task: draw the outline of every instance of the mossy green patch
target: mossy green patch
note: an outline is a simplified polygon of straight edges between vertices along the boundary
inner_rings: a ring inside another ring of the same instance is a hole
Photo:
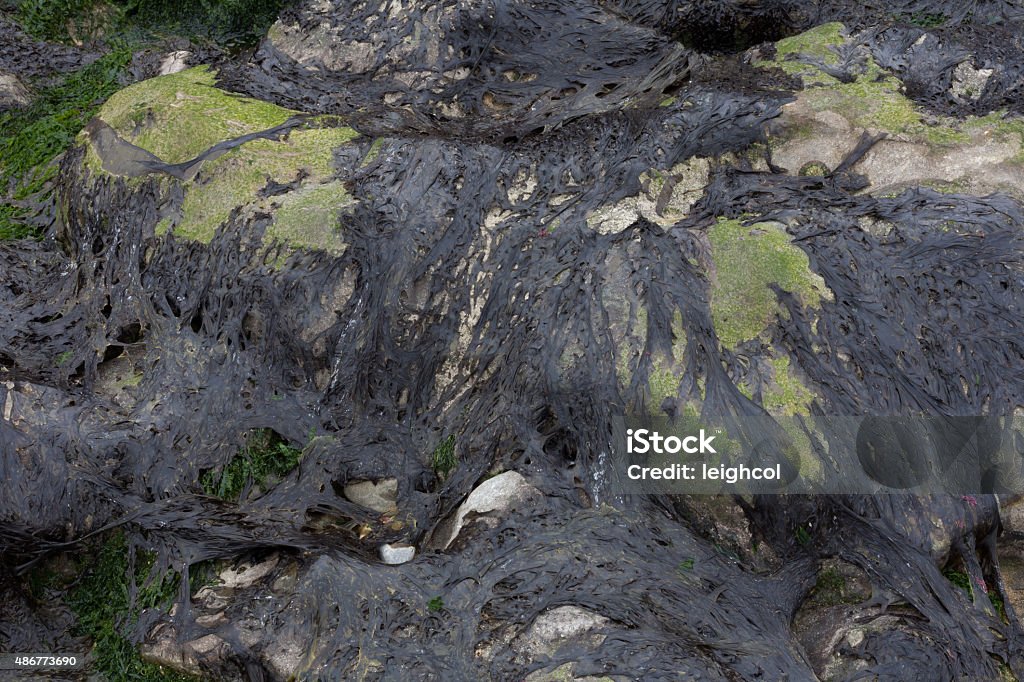
[[[784,416],[809,414],[810,405],[815,396],[794,373],[788,356],[781,355],[770,360],[775,374],[773,380],[762,396],[764,408],[774,415],[784,415]]]
[[[783,63],[789,55],[814,57],[828,64],[838,63],[838,55],[830,48],[843,45],[845,28],[841,22],[830,22],[816,27],[797,35],[776,42],[776,60]]]
[[[31,36],[49,41],[70,42],[90,42],[103,39],[120,39],[166,41],[170,35],[186,36],[195,42],[213,41],[225,46],[253,45],[267,30],[284,4],[282,0],[158,0],[10,0],[14,17]]]
[[[200,483],[205,493],[229,501],[238,501],[245,489],[260,490],[282,478],[298,465],[303,451],[292,447],[275,432],[269,429],[257,429],[250,434],[245,445],[231,461],[221,469],[207,471],[201,477]]]
[[[662,404],[667,397],[676,397],[685,365],[685,355],[687,339],[681,313],[677,310],[673,316],[672,325],[673,343],[669,354],[659,353],[652,357],[652,366],[648,378],[645,401],[647,410],[653,414],[660,413]],[[648,310],[642,307],[637,310],[634,324],[628,335],[634,340],[625,344],[619,350],[616,368],[619,381],[625,386],[630,384],[641,352],[646,346]]]
[[[350,127],[294,130],[282,141],[258,139],[234,149],[204,166],[193,180],[187,183],[181,218],[173,226],[176,235],[206,243],[211,241],[217,229],[236,207],[251,205],[267,208],[274,202],[281,208],[267,234],[296,246],[339,252],[341,245],[334,228],[337,211],[351,200],[339,181],[332,181],[332,150],[358,136]],[[301,174],[305,176],[297,189],[279,197],[263,199],[258,196],[259,190],[272,180],[282,184],[296,181]]]
[[[870,56],[866,57],[863,72],[852,83],[843,83],[819,69],[812,62],[836,63],[836,54],[830,49],[846,41],[842,24],[832,23],[820,26],[804,33],[778,42],[775,60],[758,62],[758,66],[771,66],[801,78],[805,88],[798,96],[814,111],[832,111],[840,114],[856,127],[885,132],[935,147],[945,147],[976,142],[978,133],[993,135],[996,140],[1012,142],[1020,149],[1011,161],[1024,164],[1024,119],[997,112],[981,117],[969,117],[964,121],[926,115],[905,95],[902,82],[892,74],[880,67]],[[797,124],[787,130],[786,139],[798,139],[814,133],[811,123]]]
[[[297,247],[322,250],[337,255],[341,253],[343,245],[339,237],[336,225],[340,208],[351,202],[351,197],[345,190],[342,181],[333,181],[318,185],[305,187],[284,196],[280,207],[274,217],[274,221],[267,231],[269,237]]]
[[[125,139],[154,154],[166,163],[178,163],[190,160],[219,142],[280,125],[297,113],[265,102],[228,93],[215,87],[213,71],[207,66],[199,66],[174,74],[152,78],[123,89],[109,98],[98,115]]]
[[[820,111],[828,110],[842,112],[855,126],[902,135],[934,145],[946,145],[968,142],[970,136],[952,126],[926,122],[914,103],[901,92],[903,86],[900,80],[883,70],[869,59],[866,72],[851,83],[843,83],[822,73],[821,78],[831,80],[816,87],[811,87],[804,93],[813,109]]]
[[[449,474],[458,464],[458,457],[456,451],[456,447],[455,435],[451,434],[439,443],[434,449],[431,455],[431,466],[437,474],[445,479]]]
[[[775,284],[782,289],[799,295],[805,306],[814,306],[829,294],[822,278],[811,270],[806,254],[792,243],[785,231],[775,223],[762,223],[746,226],[739,220],[720,219],[709,230],[714,268],[711,291],[712,317],[718,337],[724,346],[731,348],[744,341],[755,339],[762,333],[778,312],[778,304],[768,285]]]
[[[361,167],[365,167],[374,161],[378,156],[382,147],[384,142],[384,138],[375,138],[371,144],[369,149],[360,164]]]
[[[71,146],[77,133],[90,119],[103,101],[120,87],[119,80],[131,58],[131,50],[119,47],[91,64],[66,76],[59,82],[39,92],[27,108],[0,112],[0,187],[13,186],[12,198],[17,202],[45,192],[58,170],[54,159]],[[35,229],[26,223],[27,211],[16,204],[4,201],[0,205],[0,239],[39,237]]]
[[[973,118],[968,119],[964,126],[966,130],[992,135],[996,140],[1009,142],[1017,145],[1018,151],[1013,160],[1018,163],[1024,164],[1024,118],[1018,117],[1010,117],[1005,111],[991,113],[983,117]]]

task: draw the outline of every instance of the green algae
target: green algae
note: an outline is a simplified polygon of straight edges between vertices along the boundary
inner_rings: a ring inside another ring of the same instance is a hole
[[[343,246],[336,229],[339,209],[352,201],[351,196],[345,191],[342,181],[333,181],[319,185],[305,186],[294,192],[285,195],[271,225],[266,232],[268,236],[293,246],[311,249],[319,249],[336,255],[340,254]]]
[[[360,167],[365,167],[374,161],[378,157],[384,142],[384,138],[375,138],[371,144],[369,149],[360,164]]]
[[[788,56],[807,56],[817,58],[828,64],[834,64],[838,62],[838,56],[831,48],[842,45],[845,40],[845,28],[841,22],[830,22],[816,27],[797,35],[776,42],[776,61],[785,64]]]
[[[810,405],[815,396],[795,374],[791,366],[789,356],[781,355],[770,360],[774,373],[774,378],[764,392],[762,398],[763,407],[772,415],[787,416],[809,414]]]
[[[779,310],[774,294],[768,287],[772,284],[798,295],[805,306],[815,306],[829,294],[821,277],[812,271],[806,254],[792,243],[783,229],[775,223],[760,223],[747,227],[739,219],[731,220],[721,219],[708,230],[714,266],[711,290],[711,306],[714,325],[722,345],[732,349],[739,343],[757,338],[767,327]]]
[[[805,88],[798,96],[816,111],[836,111],[857,127],[903,136],[936,147],[970,143],[975,133],[991,133],[998,140],[1017,144],[1020,150],[1012,161],[1024,164],[1024,118],[1007,118],[1005,112],[995,112],[982,117],[967,117],[963,122],[950,118],[935,119],[924,114],[904,93],[904,85],[898,78],[882,68],[870,57],[866,58],[864,72],[851,83],[842,83],[809,62],[814,60],[833,65],[839,60],[832,48],[845,43],[845,27],[834,21],[776,43],[776,58],[769,61],[761,61],[757,65],[779,68],[787,73],[801,78]],[[789,138],[798,138],[811,131],[808,124],[806,132],[796,128],[787,132]]]
[[[976,133],[993,135],[996,140],[1018,144],[1018,153],[1013,157],[1014,162],[1024,164],[1024,118],[1016,117],[1010,119],[1005,111],[996,111],[983,117],[969,118],[965,125],[965,129]]]
[[[57,157],[74,144],[76,134],[88,122],[103,100],[117,91],[120,79],[131,60],[131,49],[119,47],[86,66],[63,77],[56,83],[37,92],[28,106],[0,112],[0,185],[9,188],[8,196],[0,201],[0,239],[41,238],[41,233],[28,221],[31,211],[18,202],[31,198],[41,200],[50,193],[50,187],[58,172]]]
[[[272,104],[228,93],[215,87],[214,72],[207,66],[198,66],[178,73],[152,78],[128,87],[112,95],[100,110],[99,116],[126,140],[154,154],[167,163],[178,163],[190,160],[219,142],[280,125],[298,113]]]
[[[349,128],[295,130],[283,141],[258,139],[236,148],[204,166],[193,180],[187,183],[181,218],[174,224],[174,234],[207,244],[235,208],[248,205],[269,209],[271,201],[259,198],[259,190],[272,181],[283,184],[296,181],[304,174],[298,189],[273,199],[282,210],[268,230],[269,234],[293,245],[336,251],[341,247],[332,233],[325,230],[325,222],[351,199],[338,182],[331,182],[333,149],[353,139],[358,135]],[[303,217],[311,218],[314,222],[303,224]],[[328,203],[316,205],[318,199]]]

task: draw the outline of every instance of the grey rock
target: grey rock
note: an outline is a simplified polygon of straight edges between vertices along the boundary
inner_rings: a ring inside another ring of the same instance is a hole
[[[974,101],[980,98],[990,78],[994,73],[993,69],[976,69],[969,59],[960,63],[954,68],[951,89],[955,98],[962,101]]]
[[[389,478],[378,481],[360,481],[348,484],[343,488],[344,495],[349,501],[380,513],[386,513],[395,510],[397,498],[397,479]]]
[[[224,570],[219,575],[223,587],[237,589],[248,587],[271,573],[278,563],[279,559],[278,554],[273,554],[264,561],[256,564],[245,562]]]
[[[167,75],[180,72],[188,68],[188,58],[192,56],[192,52],[185,50],[178,50],[168,54],[161,63],[159,71],[159,75]]]
[[[0,110],[15,108],[24,106],[28,104],[30,95],[27,89],[15,75],[4,73],[0,73]]]
[[[563,646],[571,642],[584,644],[594,647],[599,646],[605,636],[587,633],[610,622],[608,618],[578,606],[568,605],[549,609],[538,616],[528,630],[513,643],[513,648],[529,660],[553,655]]]
[[[380,555],[383,562],[390,565],[397,565],[409,562],[414,558],[416,550],[414,546],[397,543],[395,544],[383,544],[380,548]]]
[[[448,520],[440,526],[434,538],[433,544],[443,549],[447,548],[456,538],[471,514],[488,514],[505,512],[517,504],[541,495],[540,491],[530,484],[517,472],[507,471],[486,480],[470,493],[466,500]],[[485,523],[495,523],[494,519],[484,519]]]

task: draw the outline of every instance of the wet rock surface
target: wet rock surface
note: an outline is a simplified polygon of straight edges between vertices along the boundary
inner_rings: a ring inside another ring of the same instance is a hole
[[[1024,404],[1020,334],[1024,141],[1014,80],[1021,72],[1013,6],[994,2],[983,18],[940,3],[927,22],[907,3],[879,10],[836,4],[774,15],[766,3],[725,3],[717,14],[674,3],[445,4],[317,2],[287,9],[253,54],[198,67],[195,56],[163,55],[166,74],[125,88],[109,99],[62,161],[47,241],[0,244],[0,266],[12,282],[0,290],[0,514],[5,566],[60,552],[107,526],[120,526],[134,547],[155,552],[153,573],[215,566],[213,584],[185,589],[129,627],[148,660],[202,676],[229,679],[851,679],[994,679],[1024,674],[1019,620],[1021,579],[1016,512],[989,496],[652,499],[621,497],[605,483],[611,419],[625,411],[733,417],[754,414],[1009,414]],[[4,641],[22,648],[58,641],[67,613],[44,613],[13,592],[3,615],[36,614]],[[0,69],[21,79],[34,70],[5,46]],[[52,70],[86,55],[47,47]],[[264,434],[265,452],[251,448],[254,429]]]

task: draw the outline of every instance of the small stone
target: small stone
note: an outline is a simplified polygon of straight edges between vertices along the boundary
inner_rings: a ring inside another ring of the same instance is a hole
[[[994,73],[993,69],[975,69],[970,60],[965,60],[956,66],[953,71],[951,90],[954,96],[961,101],[967,100],[975,101],[981,97],[990,78]]]
[[[159,75],[167,75],[181,72],[188,68],[187,59],[193,55],[190,51],[180,50],[168,54],[161,63]]]
[[[227,618],[224,611],[222,610],[212,614],[206,614],[196,617],[196,623],[201,626],[207,628],[212,628],[227,623]]]
[[[553,655],[563,645],[571,641],[584,642],[597,646],[603,641],[604,635],[585,636],[592,630],[608,623],[608,618],[574,605],[566,605],[549,609],[537,617],[527,632],[514,643],[514,648],[532,658]]]
[[[385,543],[380,548],[380,555],[383,562],[390,565],[397,565],[406,563],[410,561],[414,558],[416,550],[414,546],[401,543],[389,544]]]
[[[343,491],[345,498],[354,503],[382,514],[396,510],[397,494],[397,479],[389,478],[376,481],[359,481],[350,483],[344,487]]]
[[[248,587],[267,575],[277,566],[279,558],[275,553],[265,561],[255,564],[243,563],[235,567],[226,569],[218,575],[224,587],[236,589]]]
[[[0,110],[20,107],[29,103],[29,92],[16,76],[10,74],[0,73]]]
[[[865,638],[864,631],[858,628],[850,631],[847,635],[847,640],[848,644],[852,647],[857,647]]]

